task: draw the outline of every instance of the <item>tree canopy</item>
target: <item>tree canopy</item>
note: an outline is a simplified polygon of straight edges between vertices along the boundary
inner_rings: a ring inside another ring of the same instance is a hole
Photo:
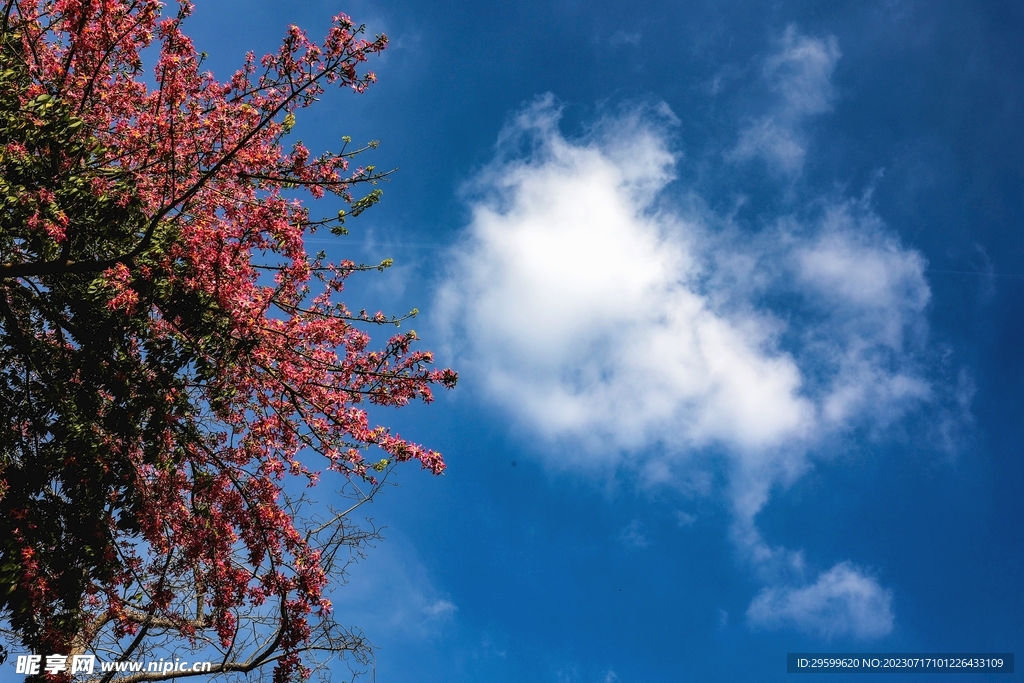
[[[341,548],[366,538],[338,512],[311,508],[292,480],[312,486],[323,471],[358,502],[372,495],[394,463],[415,460],[437,475],[445,468],[442,457],[370,421],[366,408],[432,400],[432,385],[455,386],[455,372],[433,369],[431,353],[414,349],[415,332],[393,334],[381,348],[372,347],[367,328],[398,324],[404,319],[350,310],[338,299],[349,275],[375,267],[308,254],[303,237],[320,230],[343,235],[344,221],[378,201],[380,190],[357,193],[358,185],[374,186],[387,174],[356,163],[367,147],[314,156],[301,142],[284,147],[297,111],[312,104],[329,83],[361,92],[375,79],[361,64],[387,46],[384,35],[368,40],[346,15],[338,15],[321,46],[291,26],[279,50],[258,60],[251,54],[226,83],[213,78],[182,28],[192,6],[183,0],[175,16],[163,16],[156,0],[4,0],[0,49],[0,609],[10,638],[39,653],[94,654],[102,660],[125,660],[149,652],[213,652],[214,671],[250,671],[274,662],[274,680],[301,678],[308,671],[301,655],[322,650],[366,654],[363,639],[335,624],[324,592]],[[321,220],[296,195],[339,196],[348,209]],[[140,52],[154,42],[158,49],[153,88],[146,85]],[[169,678],[142,673],[122,680]]]

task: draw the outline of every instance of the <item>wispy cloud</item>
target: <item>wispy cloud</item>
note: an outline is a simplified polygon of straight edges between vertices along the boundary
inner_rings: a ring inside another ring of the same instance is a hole
[[[424,613],[432,617],[440,617],[452,615],[459,609],[450,601],[441,599],[426,605],[421,609]]]
[[[364,559],[350,566],[347,584],[332,597],[337,614],[359,625],[376,645],[385,645],[391,639],[428,642],[450,628],[458,607],[435,586],[417,554],[416,549],[401,537],[389,534],[389,538],[377,547]]]
[[[618,30],[612,34],[608,41],[611,46],[616,47],[626,45],[637,46],[641,43],[642,35],[640,31],[627,32],[622,30]]]
[[[814,38],[800,34],[794,26],[789,26],[779,43],[777,51],[764,60],[761,71],[765,82],[776,98],[767,114],[747,120],[741,128],[736,146],[727,154],[728,158],[739,162],[761,157],[774,170],[790,176],[799,174],[803,168],[807,144],[804,123],[807,118],[830,111],[835,92],[830,79],[841,54],[835,37]]]
[[[836,426],[846,424],[857,416],[870,414],[879,423],[900,417],[907,406],[930,398],[932,387],[916,373],[912,357],[906,353],[920,347],[927,329],[924,313],[932,295],[923,275],[927,263],[918,252],[903,248],[863,203],[850,202],[830,208],[822,222],[820,234],[807,244],[794,249],[792,256],[797,283],[807,294],[808,303],[823,320],[812,342],[822,357],[832,364],[834,375],[821,401],[822,420]]]
[[[791,626],[824,638],[833,638],[849,636],[860,639],[871,639],[886,635],[892,630],[894,618],[891,607],[892,599],[891,591],[883,589],[874,578],[868,576],[849,563],[844,561],[821,575],[815,583],[799,588],[767,588],[756,597],[746,612],[750,623],[757,627],[772,629]]]
[[[649,541],[644,531],[642,523],[638,520],[633,520],[630,524],[625,527],[620,534],[619,539],[625,546],[635,549],[641,549],[649,546]]]

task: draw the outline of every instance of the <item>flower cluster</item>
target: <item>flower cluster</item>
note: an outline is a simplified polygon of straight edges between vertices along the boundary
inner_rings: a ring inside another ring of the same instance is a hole
[[[346,15],[338,15],[321,46],[291,26],[279,50],[258,60],[250,53],[241,69],[223,83],[206,71],[183,27],[192,3],[181,0],[176,16],[164,16],[157,0],[6,0],[3,33],[0,218],[0,351],[5,357],[0,419],[11,428],[0,437],[0,509],[6,526],[0,556],[0,605],[27,644],[49,651],[83,652],[105,637],[130,645],[157,630],[222,651],[222,671],[245,671],[276,661],[275,679],[288,680],[308,672],[299,655],[315,639],[314,624],[329,620],[330,604],[323,595],[337,548],[340,515],[319,526],[299,517],[288,490],[293,476],[313,485],[323,469],[373,490],[393,464],[415,459],[436,475],[445,470],[442,456],[370,422],[366,405],[399,406],[432,399],[432,385],[455,386],[456,373],[432,368],[432,354],[414,348],[415,332],[398,334],[376,349],[366,329],[403,320],[351,311],[338,299],[349,276],[368,267],[308,255],[303,238],[321,228],[343,234],[343,221],[379,200],[379,189],[358,198],[356,187],[376,184],[386,173],[349,163],[366,148],[313,156],[303,144],[283,145],[299,110],[312,104],[330,83],[362,92],[375,78],[360,65],[387,46],[384,35],[371,40]],[[294,192],[302,187],[316,199],[332,193],[350,206],[333,219],[314,220]],[[266,646],[241,657],[245,614],[261,614]],[[142,50],[158,46],[153,88],[143,79]],[[61,561],[71,537],[88,546],[82,558]]]

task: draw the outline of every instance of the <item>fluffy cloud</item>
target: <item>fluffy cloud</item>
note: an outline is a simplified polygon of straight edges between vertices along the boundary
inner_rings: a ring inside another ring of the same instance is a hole
[[[777,99],[768,114],[748,120],[741,129],[737,144],[727,155],[738,162],[761,157],[774,169],[788,175],[797,175],[802,169],[806,153],[806,136],[802,128],[806,118],[831,110],[834,95],[831,77],[840,54],[835,37],[813,38],[799,34],[794,26],[789,26],[780,42],[778,51],[763,62],[763,73],[766,83]]]
[[[465,359],[493,397],[550,439],[567,436],[589,444],[584,456],[641,449],[659,440],[678,450],[721,442],[740,450],[761,450],[802,438],[813,428],[814,406],[800,394],[800,372],[792,357],[775,348],[774,321],[754,314],[734,320],[715,311],[695,284],[701,272],[692,242],[701,230],[678,215],[654,210],[656,192],[671,180],[674,158],[653,122],[645,122],[634,111],[617,136],[573,144],[557,132],[557,109],[549,96],[531,105],[504,135],[503,143],[517,147],[525,139],[535,151],[531,156],[495,164],[481,180],[484,197],[474,206],[469,238],[456,255],[456,272],[442,293],[443,308],[462,325]]]
[[[670,144],[676,119],[666,107],[640,107],[603,118],[579,139],[568,139],[559,131],[560,107],[550,94],[520,110],[500,135],[496,157],[467,191],[472,215],[463,238],[451,254],[451,269],[437,299],[462,375],[538,439],[539,451],[558,467],[632,468],[644,482],[681,486],[701,479],[696,453],[726,459],[734,542],[769,587],[750,605],[749,621],[761,625],[796,625],[817,633],[871,637],[888,633],[892,620],[889,593],[845,562],[809,581],[802,553],[767,544],[755,522],[776,486],[792,483],[812,465],[815,448],[857,429],[879,430],[935,398],[936,391],[921,360],[927,339],[926,311],[930,298],[922,254],[903,246],[872,210],[870,198],[826,197],[767,221],[756,234],[704,209],[683,210],[664,197],[678,162]],[[808,38],[789,30],[778,53],[765,62],[765,77],[780,99],[764,125],[784,126],[793,141],[804,118],[831,107],[830,76],[840,53],[834,41]]]
[[[869,639],[887,635],[892,629],[894,617],[891,608],[892,596],[890,591],[882,589],[876,581],[845,561],[822,574],[814,584],[799,588],[767,588],[756,597],[747,611],[748,621],[755,626],[770,629],[791,626],[824,638],[851,636],[860,639]]]
[[[863,200],[830,202],[814,220],[780,219],[757,238],[716,236],[704,223],[658,202],[659,192],[672,181],[675,158],[668,146],[669,121],[657,112],[634,111],[598,126],[586,140],[568,141],[557,129],[559,109],[549,95],[527,107],[502,134],[499,157],[478,179],[467,236],[452,256],[452,271],[438,298],[463,366],[489,396],[550,443],[568,439],[580,447],[559,458],[617,463],[656,444],[662,457],[677,458],[706,447],[724,447],[747,481],[743,516],[754,516],[767,497],[765,486],[797,477],[806,466],[804,452],[823,437],[869,420],[889,420],[931,395],[914,359],[926,331],[924,313],[930,297],[920,253],[901,247]],[[779,311],[760,302],[785,296],[787,305]],[[530,149],[524,157],[506,151]]]

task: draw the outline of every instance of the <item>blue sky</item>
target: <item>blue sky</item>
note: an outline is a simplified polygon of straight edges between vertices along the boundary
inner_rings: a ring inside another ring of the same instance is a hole
[[[318,36],[338,10],[389,36],[390,48],[371,65],[380,79],[364,96],[335,92],[299,117],[294,134],[315,149],[337,148],[341,135],[379,140],[377,167],[398,167],[379,206],[352,222],[349,237],[310,245],[363,261],[394,257],[395,268],[354,283],[352,304],[398,313],[417,307],[417,332],[462,377],[458,388],[432,405],[378,416],[445,454],[450,469],[442,479],[407,468],[370,512],[387,536],[334,595],[338,613],[377,643],[376,681],[546,681],[568,683],[783,680],[786,652],[1004,652],[1022,649],[1022,482],[1024,240],[1024,10],[1019,3],[876,0],[853,2],[506,2],[358,0],[348,3],[203,0],[189,30],[219,76],[236,67],[245,51],[270,52],[290,22]]]

